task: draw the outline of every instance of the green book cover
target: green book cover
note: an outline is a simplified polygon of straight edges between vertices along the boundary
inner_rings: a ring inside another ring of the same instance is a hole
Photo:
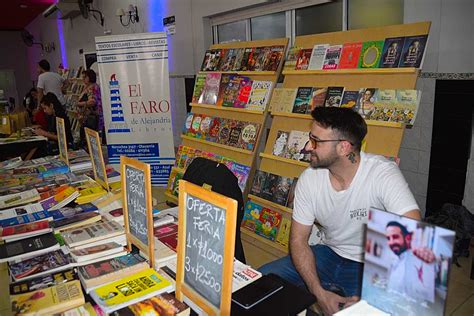
[[[377,68],[380,60],[383,48],[384,42],[383,40],[379,41],[372,41],[364,42],[362,48],[359,60],[358,68]]]
[[[204,74],[198,74],[196,77],[195,83],[192,100],[193,103],[199,103],[199,100],[202,93],[203,87],[204,89],[206,79],[206,75]]]

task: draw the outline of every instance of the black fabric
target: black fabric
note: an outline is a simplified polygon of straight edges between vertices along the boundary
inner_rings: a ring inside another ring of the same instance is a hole
[[[73,138],[71,130],[72,130],[71,124],[69,119],[67,115],[63,114],[65,115],[57,116],[58,117],[65,119],[64,120],[66,139],[70,147],[73,143]],[[47,120],[47,130],[48,132],[56,134],[57,133],[56,126],[56,116],[53,115],[48,115],[46,116]]]
[[[211,186],[211,190],[215,192],[236,200],[238,203],[236,230],[235,251],[235,258],[244,263],[246,263],[240,235],[240,227],[244,213],[244,206],[242,192],[238,184],[238,180],[234,174],[224,165],[208,159],[199,157],[194,159],[185,172],[182,179],[202,187],[204,183]]]

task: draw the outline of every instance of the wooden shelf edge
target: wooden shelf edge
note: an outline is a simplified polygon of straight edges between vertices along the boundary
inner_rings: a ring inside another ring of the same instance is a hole
[[[184,139],[201,143],[216,147],[219,147],[224,149],[233,151],[249,155],[252,155],[253,152],[248,150],[243,149],[225,145],[208,141],[198,138],[191,137],[186,135],[181,135],[181,138]]]
[[[286,163],[303,167],[308,167],[309,165],[309,163],[291,159],[281,157],[273,155],[274,154],[260,153],[260,157],[269,159]]]
[[[294,118],[298,118],[302,119],[313,120],[312,116],[309,114],[290,113],[288,112],[271,112],[271,115],[274,116],[278,116]]]
[[[377,126],[388,127],[399,128],[403,128],[404,126],[404,124],[399,122],[389,122],[373,120],[366,120],[367,125],[370,126]]]
[[[183,173],[184,175],[185,169],[180,168],[175,166],[173,166],[172,169],[173,171],[173,169],[178,171],[179,172]]]
[[[229,74],[248,75],[263,75],[261,76],[268,75],[275,75],[278,73],[275,71],[199,71],[200,74],[214,73]]]
[[[260,197],[256,196],[252,194],[248,194],[248,198],[254,201],[262,204],[273,209],[277,209],[284,212],[289,214],[292,215],[292,209],[267,200]]]
[[[247,113],[250,114],[263,115],[264,111],[254,110],[248,110],[244,108],[225,107],[221,106],[212,105],[206,104],[192,103],[188,104],[193,107],[194,107],[219,110],[235,112]]]
[[[283,253],[288,254],[288,249],[287,249],[283,246],[277,243],[265,238],[260,236],[255,233],[244,227],[241,227],[241,232],[242,234],[255,239],[265,244],[278,250]]]
[[[384,68],[362,69],[358,68],[352,69],[346,69],[324,70],[284,70],[282,75],[330,75],[353,74],[408,74],[413,73],[413,74],[417,73],[418,69],[410,67],[408,68]]]

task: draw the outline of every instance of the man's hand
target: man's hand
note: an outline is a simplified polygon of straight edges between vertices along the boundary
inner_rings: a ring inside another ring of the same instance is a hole
[[[45,135],[47,132],[40,128],[36,128],[34,129],[33,130],[33,131],[36,135],[41,136],[45,136]]]
[[[344,308],[348,307],[356,303],[360,300],[360,297],[358,296],[347,297],[348,300],[344,306]]]
[[[425,247],[422,247],[418,248],[413,248],[412,250],[414,255],[426,263],[432,263],[436,259],[435,255],[431,249]]]
[[[340,310],[343,305],[344,307],[347,303],[351,303],[354,299],[351,297],[345,298],[347,297],[342,297],[332,292],[322,289],[316,294],[317,302],[322,309],[325,315],[332,315]]]

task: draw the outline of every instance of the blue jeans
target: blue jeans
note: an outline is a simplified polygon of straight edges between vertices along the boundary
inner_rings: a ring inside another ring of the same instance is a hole
[[[361,287],[363,267],[363,263],[358,262],[344,258],[335,253],[330,247],[323,245],[313,245],[311,248],[315,257],[317,274],[318,274],[322,287],[326,290],[331,291],[341,296],[346,297],[357,295],[360,296],[361,292]],[[273,273],[278,275],[289,282],[300,287],[305,287],[305,283],[295,268],[291,260],[290,256],[286,256],[260,267],[259,271],[265,274]]]

